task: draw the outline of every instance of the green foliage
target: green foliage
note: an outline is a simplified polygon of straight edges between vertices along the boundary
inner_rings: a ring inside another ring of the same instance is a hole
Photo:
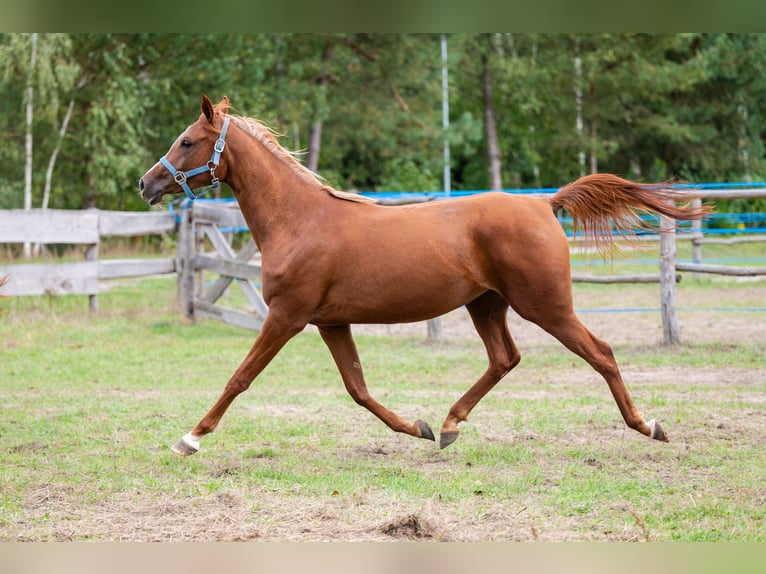
[[[51,206],[146,209],[135,193],[135,180],[164,152],[179,132],[195,118],[201,92],[215,99],[228,95],[236,113],[258,117],[284,135],[284,144],[291,149],[307,149],[312,126],[322,124],[318,170],[337,188],[367,190],[427,190],[441,187],[443,133],[441,126],[441,58],[438,34],[157,34],[39,34],[37,66],[29,70],[29,34],[0,34],[0,150],[6,167],[0,175],[0,208],[22,205],[26,87],[31,80],[35,93],[33,204],[40,205],[45,174],[68,103],[74,100],[74,110],[53,174]],[[741,33],[649,34],[493,34],[448,34],[451,162],[453,189],[485,189],[488,184],[483,72],[490,72],[504,188],[558,186],[592,168],[645,180],[677,178],[683,181],[758,181],[766,178],[766,35]]]
[[[392,190],[397,191],[411,191],[418,192],[435,191],[442,188],[438,177],[430,172],[427,167],[417,165],[413,159],[407,158],[395,158],[386,165],[386,170],[382,176],[382,180],[379,186],[380,191]]]

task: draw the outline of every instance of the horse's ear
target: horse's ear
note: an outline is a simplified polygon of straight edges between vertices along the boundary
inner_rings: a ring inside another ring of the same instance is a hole
[[[222,112],[222,113],[226,114],[228,113],[229,105],[229,100],[227,96],[223,96],[221,100],[217,106]]]
[[[212,125],[213,123],[214,110],[213,105],[209,98],[203,93],[201,104],[201,111],[205,116],[208,122]]]

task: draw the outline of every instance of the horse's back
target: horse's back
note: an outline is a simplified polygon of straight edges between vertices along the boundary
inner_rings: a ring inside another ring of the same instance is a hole
[[[516,195],[500,192],[488,192],[475,195],[454,198],[447,200],[396,206],[363,206],[373,209],[381,220],[388,219],[395,220],[405,226],[435,223],[452,228],[499,226],[506,230],[518,229],[522,227],[541,226],[547,230],[556,221],[548,201],[539,197]]]
[[[547,252],[554,250],[568,257],[568,245],[563,231],[554,214],[549,202],[545,198],[509,194],[501,192],[489,192],[483,194],[458,198],[446,201],[423,205],[421,209],[413,209],[408,215],[412,220],[412,226],[422,226],[430,222],[437,222],[442,225],[446,233],[452,233],[462,241],[472,241],[474,249],[482,249],[488,252],[511,252],[513,259],[534,257],[537,252]]]
[[[455,198],[449,200],[401,206],[384,206],[365,204],[346,204],[352,211],[342,218],[343,230],[336,240],[344,246],[338,246],[339,251],[354,250],[359,258],[384,258],[392,264],[405,261],[415,266],[424,260],[436,260],[447,266],[457,266],[469,273],[479,273],[478,266],[489,259],[500,258],[505,266],[524,265],[527,260],[545,256],[568,259],[568,243],[548,201],[538,197],[521,196],[498,192],[489,192],[484,194]]]

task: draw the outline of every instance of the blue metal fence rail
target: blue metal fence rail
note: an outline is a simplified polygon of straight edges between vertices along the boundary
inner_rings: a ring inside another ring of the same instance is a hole
[[[766,212],[732,212],[711,214],[703,220],[700,231],[705,235],[754,234],[766,233]],[[452,191],[448,194],[443,191],[415,192],[390,191],[386,192],[361,192],[360,195],[388,202],[395,201],[414,203],[470,196],[488,193],[490,190],[462,190]],[[728,182],[722,183],[679,184],[672,186],[680,189],[699,190],[724,190],[758,188],[766,188],[766,182]],[[555,193],[558,188],[541,188],[511,189],[502,190],[503,193],[522,195],[546,195]],[[169,203],[168,208],[179,222],[182,211],[188,207],[190,200],[183,198]],[[571,217],[561,216],[558,218],[567,235],[571,237],[573,222]],[[659,219],[657,216],[645,215],[640,218],[651,227],[657,227]],[[198,202],[236,202],[235,198],[224,198],[222,199],[197,199]],[[691,222],[679,222],[679,233],[691,232]],[[636,230],[638,235],[654,234],[652,230]],[[224,231],[246,231],[246,228],[232,228]],[[620,233],[613,230],[614,235]]]

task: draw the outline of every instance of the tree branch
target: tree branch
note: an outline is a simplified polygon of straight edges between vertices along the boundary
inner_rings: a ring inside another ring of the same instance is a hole
[[[389,90],[389,92],[401,110],[408,113],[410,109],[406,101],[401,95],[396,87],[390,79],[390,74],[377,55],[368,51],[360,44],[352,39],[346,38],[341,43],[365,59],[378,65],[382,73],[383,78]]]

